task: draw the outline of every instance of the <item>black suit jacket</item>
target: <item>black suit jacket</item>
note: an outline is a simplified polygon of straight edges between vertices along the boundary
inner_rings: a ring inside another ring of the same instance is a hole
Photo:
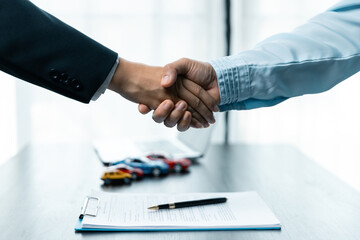
[[[85,103],[89,102],[94,94],[104,81],[117,60],[117,54],[110,50],[37,7],[28,0],[0,0],[0,69],[5,72],[24,80],[60,94]]]

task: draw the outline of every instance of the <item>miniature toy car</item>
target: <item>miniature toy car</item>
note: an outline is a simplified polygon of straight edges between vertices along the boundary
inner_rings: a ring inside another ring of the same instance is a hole
[[[112,167],[121,171],[127,173],[131,174],[132,178],[132,180],[138,180],[142,179],[144,175],[144,171],[142,169],[129,166],[129,165],[124,164],[120,163],[122,164],[113,165]]]
[[[169,169],[168,165],[161,161],[152,161],[145,157],[140,157],[138,158],[129,158],[113,163],[113,165],[118,165],[116,164],[122,163],[132,167],[139,168],[143,170],[145,175],[152,175],[157,177],[161,175],[165,175],[169,173]]]
[[[168,165],[170,170],[174,171],[174,172],[178,173],[182,171],[186,171],[191,164],[191,162],[190,160],[185,158],[179,159],[173,159],[169,156],[167,156],[163,154],[158,154],[152,153],[154,154],[148,154],[146,157],[149,159],[154,160],[158,160],[162,161]]]
[[[105,185],[109,185],[115,183],[121,183],[130,184],[132,180],[132,178],[131,174],[121,171],[120,170],[111,168],[112,169],[109,169],[105,170],[101,178],[104,182]]]

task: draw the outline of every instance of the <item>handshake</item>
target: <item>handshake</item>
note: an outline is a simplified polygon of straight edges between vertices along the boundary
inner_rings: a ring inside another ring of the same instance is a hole
[[[121,59],[108,88],[118,93],[125,98],[131,101],[139,104],[138,108],[140,113],[146,114],[153,110],[153,120],[158,123],[164,122],[164,125],[170,128],[176,126],[179,131],[186,131],[189,127],[198,128],[205,128],[216,122],[212,113],[219,111],[220,96],[216,73],[212,66],[208,63],[183,58],[167,65],[164,67],[155,67],[131,62]]]

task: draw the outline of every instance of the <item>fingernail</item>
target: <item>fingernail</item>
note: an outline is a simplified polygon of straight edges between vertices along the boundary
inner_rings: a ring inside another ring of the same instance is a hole
[[[210,126],[209,123],[205,123],[204,126],[204,128],[206,128]]]
[[[170,110],[171,108],[171,103],[167,102],[166,102],[164,106],[165,111],[166,110]]]
[[[215,112],[219,112],[220,110],[218,106],[215,106],[213,110]]]
[[[214,118],[211,118],[210,123],[213,124],[216,122]]]
[[[166,75],[162,77],[162,84],[168,84],[170,80],[168,75]]]
[[[201,123],[197,123],[196,126],[196,128],[203,128],[203,125]]]
[[[178,107],[177,108],[182,110],[186,110],[186,104],[183,102],[182,102],[176,106]]]

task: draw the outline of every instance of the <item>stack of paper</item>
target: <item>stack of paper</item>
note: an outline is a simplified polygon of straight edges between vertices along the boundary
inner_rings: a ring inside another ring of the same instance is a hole
[[[99,198],[99,210],[96,217],[90,216],[85,216],[82,221],[80,220],[76,227],[76,231],[149,231],[172,230],[223,230],[246,229],[280,229],[281,226],[279,221],[261,198],[256,192],[240,192],[236,193],[203,193],[181,194],[129,194],[95,193],[92,196]],[[147,210],[150,206],[174,202],[186,201],[210,198],[215,198],[218,197],[225,197],[229,200],[225,203],[168,210]]]

